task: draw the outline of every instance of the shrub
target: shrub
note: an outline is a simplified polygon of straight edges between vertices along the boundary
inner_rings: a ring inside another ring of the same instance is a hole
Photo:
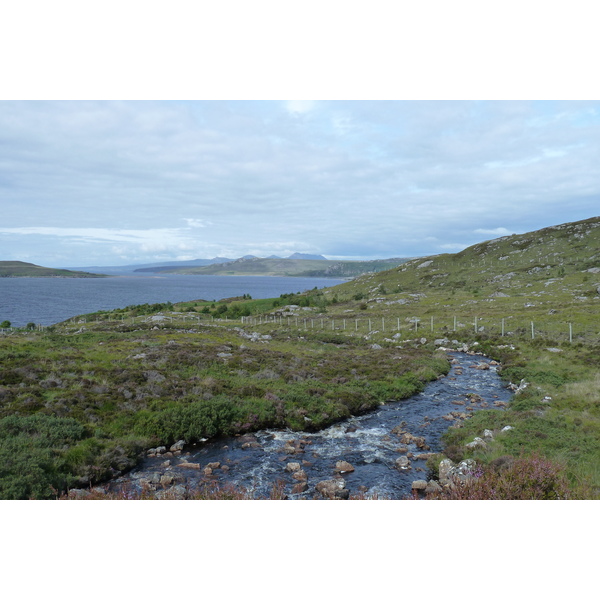
[[[72,479],[72,474],[62,458],[64,451],[76,443],[86,435],[85,427],[73,419],[38,414],[30,416],[10,416],[0,420],[0,499],[44,499],[56,497],[60,491],[66,489]]]
[[[519,458],[502,457],[486,467],[478,467],[472,472],[473,477],[462,484],[456,486],[452,489],[447,489],[435,497],[446,499],[467,500],[547,500],[568,499],[572,496],[569,490],[568,482],[561,465],[535,454],[527,457],[523,456]]]

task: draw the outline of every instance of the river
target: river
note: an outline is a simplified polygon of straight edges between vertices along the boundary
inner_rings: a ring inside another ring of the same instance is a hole
[[[268,497],[273,485],[280,483],[289,499],[311,499],[320,497],[315,487],[318,482],[335,478],[337,461],[347,461],[355,470],[339,475],[350,495],[386,499],[401,499],[410,496],[413,481],[427,478],[426,460],[427,454],[441,451],[441,437],[451,424],[461,421],[461,416],[483,408],[499,408],[510,401],[512,395],[500,378],[493,361],[481,356],[458,353],[449,353],[454,363],[448,376],[427,385],[423,392],[404,400],[389,402],[369,414],[351,418],[315,433],[266,430],[249,435],[211,440],[185,447],[179,456],[169,452],[158,456],[146,458],[138,468],[112,482],[107,488],[111,491],[134,496],[144,489],[159,498],[166,493],[181,497],[207,483],[223,485],[227,483],[247,489],[257,498]],[[298,462],[306,478],[306,489],[300,492],[298,474],[286,469],[288,463]],[[401,456],[409,457],[409,468],[399,470],[395,461]],[[209,463],[214,463],[212,472],[204,470]]]

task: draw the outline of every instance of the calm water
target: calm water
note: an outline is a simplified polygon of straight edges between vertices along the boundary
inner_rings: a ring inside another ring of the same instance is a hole
[[[342,279],[332,279],[284,277],[236,277],[183,275],[147,276],[132,275],[106,278],[0,278],[0,321],[9,320],[13,327],[22,327],[31,322],[44,325],[49,325],[63,321],[71,317],[100,310],[109,310],[137,304],[197,300],[214,300],[248,294],[257,299],[277,297],[284,293],[300,292],[310,289],[328,287],[343,283]]]

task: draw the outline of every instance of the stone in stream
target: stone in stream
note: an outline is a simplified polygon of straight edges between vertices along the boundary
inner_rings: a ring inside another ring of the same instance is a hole
[[[183,462],[176,465],[175,466],[179,468],[183,468],[199,470],[200,468],[200,463],[195,463]]]
[[[411,468],[410,466],[410,462],[407,456],[401,456],[395,460],[395,467],[401,470],[407,470]]]
[[[173,452],[182,451],[185,445],[185,441],[184,440],[180,440],[173,444],[170,448],[170,452]]]
[[[336,472],[341,473],[349,472],[353,472],[355,470],[353,466],[349,463],[346,461],[341,460],[343,461],[337,461],[335,467]]]
[[[285,469],[287,472],[291,472],[293,473],[298,471],[302,469],[300,463],[296,462],[288,462]]]
[[[306,481],[303,481],[293,486],[291,493],[294,494],[299,494],[304,492],[308,490],[308,485]]]
[[[307,481],[308,477],[305,471],[301,469],[293,473],[292,478],[300,482]]]
[[[345,489],[345,482],[342,477],[338,479],[333,479],[321,481],[316,485],[316,490],[321,494],[323,498],[332,499],[349,499],[349,490]]]
[[[416,480],[412,482],[411,489],[414,490],[424,490],[426,489],[428,484],[427,481],[423,480]]]

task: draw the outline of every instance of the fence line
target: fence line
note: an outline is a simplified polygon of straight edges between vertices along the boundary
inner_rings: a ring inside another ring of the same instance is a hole
[[[599,327],[573,321],[538,321],[509,317],[483,317],[479,316],[462,318],[458,315],[430,315],[425,318],[416,316],[401,319],[400,317],[323,317],[271,315],[267,314],[243,317],[236,319],[227,318],[219,319],[209,315],[182,313],[142,315],[131,317],[106,315],[110,318],[99,316],[93,318],[75,317],[65,322],[80,327],[89,322],[120,322],[124,325],[139,323],[161,325],[167,324],[200,325],[225,323],[253,327],[265,327],[293,328],[303,331],[321,331],[344,332],[349,335],[390,336],[396,339],[432,336],[442,338],[463,331],[503,338],[517,338],[540,339],[575,342],[585,340],[593,340],[600,341]],[[0,330],[4,334],[19,331],[28,331],[24,328],[10,328],[10,330]],[[44,331],[47,327],[38,325],[36,330]]]

